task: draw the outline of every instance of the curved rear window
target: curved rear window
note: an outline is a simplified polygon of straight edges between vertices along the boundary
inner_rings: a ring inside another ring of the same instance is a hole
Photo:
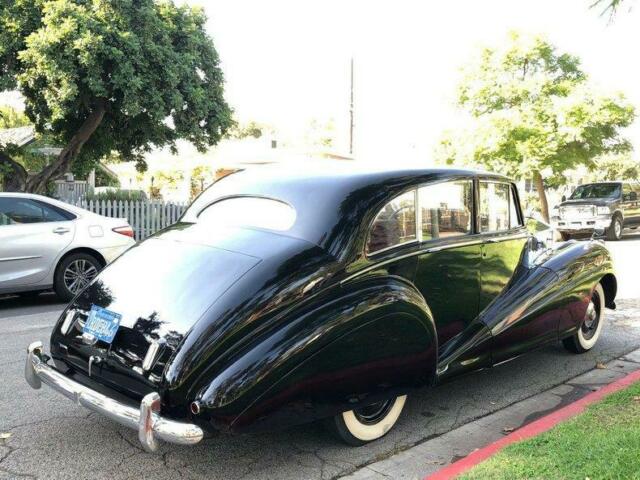
[[[270,230],[287,231],[294,225],[296,218],[296,210],[291,206],[283,201],[260,197],[231,197],[214,202],[199,213],[197,221],[218,225],[255,227]]]

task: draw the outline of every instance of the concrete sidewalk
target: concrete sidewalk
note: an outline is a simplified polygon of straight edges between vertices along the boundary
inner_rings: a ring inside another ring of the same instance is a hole
[[[615,381],[632,372],[640,369],[640,348],[618,359],[590,371],[567,381],[560,385],[513,404],[501,410],[475,420],[435,438],[426,441],[392,456],[365,466],[342,479],[358,480],[399,479],[422,479],[476,450],[501,438],[508,433],[571,403]]]

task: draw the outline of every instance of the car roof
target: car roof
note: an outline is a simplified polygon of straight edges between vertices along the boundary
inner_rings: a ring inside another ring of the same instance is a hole
[[[283,201],[294,207],[297,214],[296,222],[287,235],[306,240],[330,250],[336,242],[341,242],[341,236],[350,235],[350,227],[364,220],[368,213],[379,208],[385,203],[401,193],[429,182],[473,178],[502,181],[510,181],[507,177],[487,172],[466,169],[419,167],[374,167],[356,162],[326,162],[260,166],[233,173],[217,181],[196,199],[183,217],[183,221],[196,221],[199,213],[210,204],[233,196],[254,196],[271,198]]]

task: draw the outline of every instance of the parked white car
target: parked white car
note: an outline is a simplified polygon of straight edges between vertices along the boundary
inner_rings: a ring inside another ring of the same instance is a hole
[[[91,281],[103,267],[112,261],[135,243],[133,231],[126,219],[104,217],[74,206],[39,195],[14,193],[0,193],[0,294],[13,293],[29,295],[53,288],[61,299],[68,301]]]

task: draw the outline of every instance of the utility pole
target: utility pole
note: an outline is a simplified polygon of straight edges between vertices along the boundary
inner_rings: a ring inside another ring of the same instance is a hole
[[[353,153],[354,127],[354,60],[351,56],[350,67],[350,121],[349,144],[349,152],[352,156]]]

